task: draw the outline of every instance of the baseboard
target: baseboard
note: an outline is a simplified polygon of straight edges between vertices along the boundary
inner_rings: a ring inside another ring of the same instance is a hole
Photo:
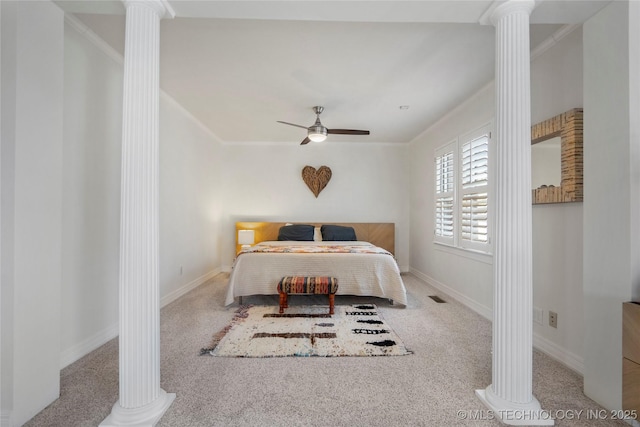
[[[83,357],[119,335],[119,326],[117,322],[108,327],[68,349],[61,352],[60,370]],[[179,288],[160,299],[160,307],[163,307],[179,298],[212,278],[221,272],[221,268],[217,268],[202,276],[194,280],[183,285]]]
[[[202,276],[184,285],[170,293],[161,298],[160,302],[160,306],[163,307],[176,300],[190,291],[194,289],[209,280],[222,271],[221,268],[217,268]]]
[[[60,361],[60,369],[64,368],[103,345],[112,339],[118,336],[119,332],[118,323],[114,323],[108,327],[79,343],[61,352]]]
[[[410,268],[410,273],[421,280],[443,292],[487,319],[491,321],[492,319],[492,310],[484,305],[480,304],[461,293],[450,287],[413,268]]]
[[[583,358],[565,349],[534,332],[533,335],[533,346],[538,350],[555,359],[564,365],[582,376],[584,371],[584,363]]]
[[[232,269],[232,266],[230,265],[223,265],[220,270],[222,271],[220,272],[230,273]]]
[[[577,373],[583,376],[584,366],[583,359],[560,346],[534,333],[533,336],[533,347],[551,357]],[[493,316],[492,309],[480,304],[448,286],[411,267],[410,273],[419,279],[436,288],[474,311],[490,321],[492,321]]]

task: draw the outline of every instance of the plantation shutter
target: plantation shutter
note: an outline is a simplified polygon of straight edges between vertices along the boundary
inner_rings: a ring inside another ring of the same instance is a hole
[[[455,181],[455,145],[454,143],[440,149],[436,154],[435,163],[435,180],[436,186],[435,197],[435,240],[444,243],[453,244],[454,240],[454,225],[455,205],[454,201]]]
[[[481,134],[470,138],[462,144],[460,163],[461,161],[461,206],[460,245],[465,248],[486,250],[486,246],[489,242],[488,205],[488,178],[489,156],[489,144],[490,136],[489,132],[481,132]]]

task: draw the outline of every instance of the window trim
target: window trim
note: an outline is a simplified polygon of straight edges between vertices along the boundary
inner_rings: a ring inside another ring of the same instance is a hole
[[[434,241],[435,247],[436,250],[442,252],[464,257],[470,259],[487,264],[493,264],[493,253],[458,247]]]

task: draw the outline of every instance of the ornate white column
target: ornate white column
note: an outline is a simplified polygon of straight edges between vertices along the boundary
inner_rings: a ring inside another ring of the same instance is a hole
[[[548,413],[544,412],[532,392],[532,218],[531,191],[531,134],[529,16],[535,5],[534,0],[510,0],[500,4],[490,12],[491,23],[496,27],[496,133],[497,141],[495,171],[495,193],[494,282],[492,384],[485,389],[476,391],[477,396],[507,425],[554,425]]]
[[[159,57],[160,20],[167,11],[172,12],[168,5],[159,0],[123,0],[126,7],[126,29],[124,71],[121,193],[120,276],[119,283],[119,400],[101,426],[154,426],[174,400],[176,394],[169,394],[160,388],[160,351],[158,257],[159,223],[158,185],[159,173]]]

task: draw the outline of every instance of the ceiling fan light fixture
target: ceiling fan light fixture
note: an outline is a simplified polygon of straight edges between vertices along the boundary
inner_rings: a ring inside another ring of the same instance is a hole
[[[320,125],[321,126],[313,126],[309,129],[307,137],[313,142],[322,142],[326,140],[327,136],[327,129]]]
[[[359,135],[368,135],[371,133],[367,130],[341,129],[328,129],[322,125],[319,115],[325,109],[321,106],[312,107],[316,115],[316,121],[312,126],[308,127],[297,124],[281,121],[276,122],[292,126],[307,129],[307,136],[299,145],[305,145],[311,142],[322,142],[326,140],[328,134]]]

